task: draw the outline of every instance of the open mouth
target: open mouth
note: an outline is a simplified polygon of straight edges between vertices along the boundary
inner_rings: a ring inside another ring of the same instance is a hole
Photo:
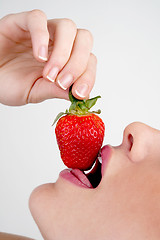
[[[102,175],[101,171],[102,163],[101,152],[99,152],[99,154],[91,169],[88,171],[84,171],[84,173],[94,189],[95,188],[99,185],[100,181],[101,183]]]
[[[99,153],[91,169],[87,171],[82,171],[78,169],[66,169],[61,172],[60,175],[63,178],[81,187],[88,188],[96,188],[100,183],[104,174],[105,169],[109,159],[111,155],[111,148],[108,144],[107,146],[104,146]]]

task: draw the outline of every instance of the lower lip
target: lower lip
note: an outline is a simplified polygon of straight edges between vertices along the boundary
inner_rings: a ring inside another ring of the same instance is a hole
[[[66,170],[61,171],[59,175],[59,176],[68,181],[80,187],[86,188],[90,188],[91,190],[91,187],[89,187],[82,183],[79,179],[75,177],[69,169],[64,169]]]

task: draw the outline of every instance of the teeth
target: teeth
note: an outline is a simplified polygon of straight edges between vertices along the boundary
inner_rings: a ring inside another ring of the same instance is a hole
[[[85,174],[87,174],[92,171],[92,170],[94,167],[96,163],[96,161],[95,161],[91,169],[84,171]]]
[[[102,157],[100,156],[98,156],[98,159],[101,164],[102,164]]]
[[[98,157],[97,157],[100,163],[102,164],[102,163],[101,150],[100,150],[98,154]]]

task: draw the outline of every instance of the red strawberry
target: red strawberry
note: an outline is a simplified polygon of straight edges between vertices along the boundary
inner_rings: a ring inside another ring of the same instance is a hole
[[[105,127],[103,122],[101,118],[94,113],[100,113],[100,109],[96,112],[89,112],[89,109],[95,104],[97,100],[100,96],[87,100],[79,100],[73,97],[70,90],[69,96],[72,103],[70,107],[69,112],[67,109],[65,113],[60,113],[57,117],[54,123],[58,120],[57,124],[55,130],[57,141],[62,159],[65,165],[70,168],[77,168],[81,170],[86,170],[90,169],[94,162],[102,145],[104,136]],[[61,117],[59,120],[57,118]],[[67,114],[62,117],[61,116]]]

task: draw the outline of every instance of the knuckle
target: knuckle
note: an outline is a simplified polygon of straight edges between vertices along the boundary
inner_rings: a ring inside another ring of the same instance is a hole
[[[4,16],[1,20],[5,20],[12,17],[14,14],[8,14]]]
[[[9,23],[12,19],[15,14],[8,14],[1,19],[1,23]]]
[[[83,37],[84,39],[85,37],[85,41],[86,39],[89,43],[93,43],[93,36],[91,32],[89,30],[85,29],[80,29],[79,31],[81,35],[82,33]]]
[[[41,10],[37,9],[35,9],[33,10],[28,13],[29,15],[29,17],[37,18],[41,17],[46,18],[46,17],[45,13]]]
[[[73,23],[75,22],[68,18],[63,18],[62,20],[61,18],[60,24],[61,24],[65,27],[69,28],[70,29],[74,29],[72,30],[76,31],[77,27],[75,23]]]

